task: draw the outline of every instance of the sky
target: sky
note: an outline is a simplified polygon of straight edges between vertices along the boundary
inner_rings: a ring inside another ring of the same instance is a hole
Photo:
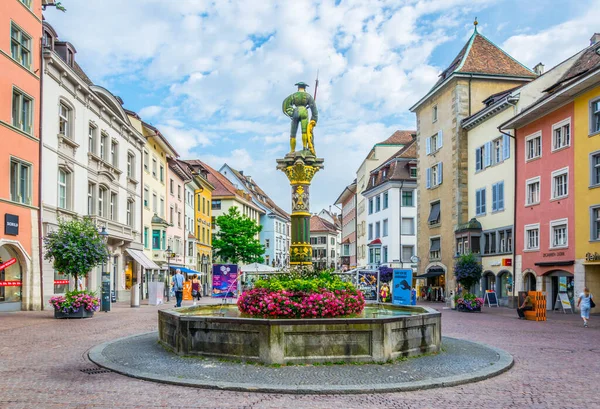
[[[293,85],[300,80],[309,84],[308,92],[313,93],[316,74],[320,73],[317,100],[319,119],[315,132],[316,155],[325,159],[325,169],[315,176],[311,190],[311,212],[332,206],[344,188],[354,180],[357,170],[373,145],[388,138],[396,129],[415,130],[415,116],[408,109],[427,92],[470,37],[477,17],[479,31],[530,69],[541,61],[547,70],[588,45],[592,33],[600,31],[600,0],[548,0],[541,2],[514,0],[289,0],[283,1],[249,0],[232,1],[176,0],[62,0],[66,13],[49,8],[43,15],[58,33],[60,40],[71,42],[77,50],[76,59],[95,84],[102,85],[123,99],[125,108],[132,110],[164,133],[183,159],[199,158],[218,170],[225,163],[251,176],[283,209],[291,210],[290,188],[286,176],[275,169],[277,159],[289,151],[289,120],[281,111],[282,100],[297,89]]]

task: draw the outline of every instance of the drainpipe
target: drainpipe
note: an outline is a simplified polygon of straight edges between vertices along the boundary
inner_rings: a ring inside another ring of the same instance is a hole
[[[43,232],[42,217],[42,156],[43,152],[42,133],[43,128],[42,126],[43,114],[42,110],[43,90],[44,61],[43,56],[43,47],[40,38],[40,87],[39,110],[39,129],[38,140],[39,152],[38,175],[38,245],[39,249],[40,277],[40,290],[41,310],[44,310],[44,300],[43,277],[43,240],[42,236]]]

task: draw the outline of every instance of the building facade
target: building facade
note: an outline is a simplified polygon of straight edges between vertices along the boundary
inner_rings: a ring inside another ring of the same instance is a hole
[[[339,243],[338,239],[339,231],[334,224],[323,218],[317,215],[312,215],[310,221],[310,243],[312,247],[313,257],[313,268],[318,271],[328,269],[335,269],[339,265],[338,254]]]
[[[42,294],[40,271],[40,259],[39,214],[40,204],[39,179],[41,175],[39,145],[41,136],[40,125],[40,86],[41,64],[42,0],[25,1],[9,0],[0,3],[0,26],[4,34],[0,38],[0,134],[4,147],[0,159],[6,172],[2,178],[2,192],[0,196],[0,213],[5,227],[0,232],[0,263],[15,262],[0,271],[0,311],[15,310],[40,310],[43,306],[48,294]]]
[[[102,269],[109,274],[113,300],[128,300],[131,286],[139,277],[141,265],[137,256],[142,250],[141,177],[140,163],[145,140],[139,131],[135,129],[122,106],[122,101],[104,88],[93,84],[76,62],[76,50],[71,43],[60,40],[51,26],[44,22],[44,75],[43,88],[44,96],[42,128],[44,133],[42,157],[44,167],[42,193],[43,235],[57,228],[59,220],[86,217],[92,218],[98,226],[108,232],[109,261],[89,274],[85,284],[87,288],[96,291],[100,290]],[[68,279],[55,270],[50,262],[44,261],[43,267],[44,285],[44,298],[65,292],[69,288]]]
[[[341,219],[341,241],[340,258],[341,270],[345,271],[356,268],[357,264],[356,253],[356,198],[356,180],[351,184],[346,186],[336,201],[334,205],[341,205],[342,216]]]
[[[428,279],[439,276],[437,284],[447,293],[457,287],[452,272],[456,250],[455,229],[468,221],[468,142],[466,132],[460,128],[461,121],[484,107],[482,101],[492,95],[518,86],[535,78],[536,74],[519,63],[475,30],[470,39],[449,66],[442,73],[439,80],[427,94],[410,109],[417,115],[417,148],[419,199],[417,226],[419,233],[418,246],[421,250],[418,270],[420,275],[427,275]]]
[[[170,225],[167,228],[167,249],[171,249],[171,256],[169,260],[170,266],[177,267],[185,267],[185,249],[186,239],[184,219],[185,215],[185,184],[192,178],[186,168],[181,166],[178,160],[174,158],[167,158],[167,178],[168,182],[167,191],[167,214],[166,219]]]
[[[406,144],[411,142],[413,138],[410,131],[403,131],[399,130],[385,140],[375,145],[362,163],[357,171],[356,194],[357,198],[356,223],[356,249],[357,267],[365,266],[368,264],[367,237],[367,217],[366,198],[362,195],[368,184],[370,176],[370,172],[396,152]]]
[[[367,187],[363,194],[367,202],[368,267],[373,270],[381,266],[397,268],[413,268],[412,256],[417,256],[417,235],[416,224],[418,196],[417,191],[416,141],[413,140],[371,172]]]

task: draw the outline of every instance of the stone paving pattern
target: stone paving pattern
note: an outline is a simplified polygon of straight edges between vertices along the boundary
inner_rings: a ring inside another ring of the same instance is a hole
[[[517,321],[515,311],[502,308],[486,308],[482,314],[466,314],[442,309],[443,335],[485,343],[506,350],[515,357],[515,366],[505,373],[485,381],[453,387],[398,393],[351,395],[303,395],[265,394],[199,389],[143,381],[112,373],[89,375],[80,370],[96,367],[86,357],[87,350],[98,344],[121,337],[157,330],[156,307],[131,308],[124,304],[114,304],[110,313],[98,313],[90,320],[54,320],[52,311],[0,313],[0,409],[107,408],[336,408],[533,408],[600,408],[600,316],[592,316],[590,328],[584,328],[578,316],[549,312],[547,322]],[[428,304],[441,310],[443,305]]]
[[[198,381],[202,384],[216,385],[224,382],[238,384],[243,388],[253,385],[259,385],[264,390],[276,390],[278,386],[290,387],[301,386],[310,390],[320,389],[325,385],[336,386],[375,385],[383,387],[401,383],[419,381],[472,373],[484,369],[489,371],[491,366],[499,363],[499,356],[495,349],[491,349],[483,345],[447,337],[443,339],[443,353],[381,365],[372,364],[352,365],[322,365],[266,366],[233,362],[216,359],[193,357],[179,357],[168,351],[158,344],[158,337],[156,333],[150,333],[119,340],[106,346],[101,353],[103,358],[124,369],[117,369],[121,373],[143,372],[145,377],[155,378],[170,377],[176,382],[187,380]]]

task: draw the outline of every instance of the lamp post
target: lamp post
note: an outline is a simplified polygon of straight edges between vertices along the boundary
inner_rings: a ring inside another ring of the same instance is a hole
[[[104,270],[105,262],[103,259],[101,270],[101,307],[102,311],[106,312],[110,311],[110,273],[107,274]],[[106,247],[108,240],[108,233],[104,225],[99,233],[101,237],[103,243]]]
[[[172,251],[169,245],[165,251],[166,251],[167,266],[166,281],[165,285],[167,290],[167,302],[171,301],[170,300],[170,265],[171,253]]]

